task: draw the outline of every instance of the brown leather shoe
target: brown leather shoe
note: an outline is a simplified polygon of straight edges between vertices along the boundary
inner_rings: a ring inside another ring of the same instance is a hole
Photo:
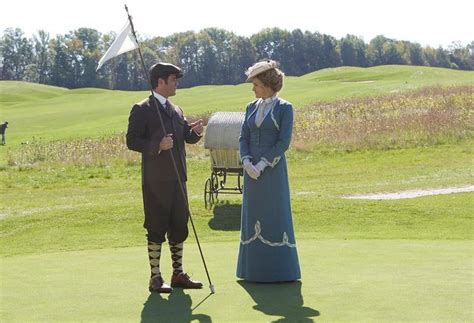
[[[172,288],[164,282],[163,278],[160,276],[156,276],[152,278],[151,277],[149,284],[149,292],[166,293],[170,293],[172,292]]]
[[[201,282],[192,280],[188,274],[183,272],[184,273],[182,273],[178,275],[173,275],[171,279],[171,286],[173,287],[177,287],[187,289],[201,289],[203,285],[202,284]]]

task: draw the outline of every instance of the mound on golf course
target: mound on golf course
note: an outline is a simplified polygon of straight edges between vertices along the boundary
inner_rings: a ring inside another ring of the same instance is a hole
[[[0,146],[0,290],[0,321],[5,322],[473,322],[473,259],[472,226],[474,202],[472,189],[446,191],[451,188],[473,188],[473,72],[410,66],[381,66],[368,69],[344,67],[319,71],[299,77],[288,77],[281,96],[295,104],[295,121],[293,141],[287,155],[293,218],[302,279],[295,283],[265,284],[250,283],[237,279],[235,274],[240,236],[241,195],[220,194],[212,209],[204,206],[204,183],[211,175],[209,153],[201,143],[188,149],[188,192],[191,211],[215,293],[211,295],[208,280],[192,230],[184,248],[184,270],[205,285],[199,290],[176,289],[169,295],[148,292],[149,267],[143,219],[140,165],[140,155],[127,151],[123,139],[131,106],[149,93],[87,89],[72,90],[28,83],[0,81],[0,105],[3,118],[9,121],[6,146]],[[215,111],[241,111],[252,98],[250,83],[234,86],[205,86],[179,90],[175,100],[191,118],[204,117]],[[170,281],[172,269],[168,246],[164,243],[160,267],[166,281]],[[362,198],[376,194],[391,196],[405,192],[424,192],[428,190],[444,194],[420,194],[411,198]],[[226,185],[234,185],[234,178],[229,178]]]

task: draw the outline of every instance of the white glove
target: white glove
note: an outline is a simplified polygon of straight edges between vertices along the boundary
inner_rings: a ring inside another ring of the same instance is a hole
[[[263,173],[264,170],[268,165],[262,160],[258,162],[255,166],[255,167],[259,173],[260,176],[262,172]]]
[[[244,169],[251,178],[255,180],[259,177],[260,173],[251,162],[247,159],[245,159],[243,163],[243,165]]]

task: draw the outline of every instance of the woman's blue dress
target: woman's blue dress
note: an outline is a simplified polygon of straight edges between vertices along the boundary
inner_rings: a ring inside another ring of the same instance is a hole
[[[240,138],[240,159],[250,158],[254,165],[263,160],[268,165],[257,180],[251,179],[245,171],[241,220],[241,237],[237,268],[237,277],[248,281],[261,282],[272,282],[293,281],[301,278],[292,220],[287,165],[284,153],[288,149],[291,139],[293,124],[293,106],[288,102],[278,98],[275,104],[258,128],[255,123],[256,110],[259,100],[251,102],[247,107]]]

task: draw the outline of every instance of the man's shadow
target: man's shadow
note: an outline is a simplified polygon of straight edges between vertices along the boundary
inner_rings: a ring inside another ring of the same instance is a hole
[[[214,230],[225,231],[236,231],[240,230],[241,204],[232,204],[227,201],[219,201],[214,207],[213,212],[214,216],[210,219],[209,223],[209,227]]]
[[[256,304],[253,308],[264,313],[264,314],[274,316],[279,316],[282,317],[272,322],[312,322],[311,317],[319,316],[321,314],[317,310],[303,306],[303,297],[301,293],[302,284],[300,281],[289,283],[274,283],[270,284],[258,283],[250,283],[240,279],[238,282],[254,300]]]
[[[161,295],[163,294],[155,293],[151,293],[145,302],[141,315],[141,323],[171,322],[175,322],[179,323],[184,322],[190,322],[195,319],[199,322],[212,322],[211,318],[207,315],[203,314],[192,314],[192,303],[191,296],[184,293],[182,289],[174,289],[167,299]]]

